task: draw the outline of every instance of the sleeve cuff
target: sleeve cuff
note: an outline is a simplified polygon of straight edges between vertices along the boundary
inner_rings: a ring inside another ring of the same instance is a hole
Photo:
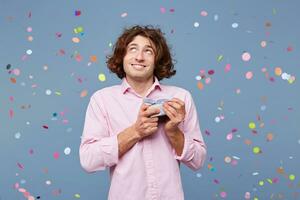
[[[194,147],[194,142],[192,138],[186,135],[184,135],[184,145],[183,150],[181,155],[179,157],[176,153],[174,148],[173,151],[175,159],[179,160],[180,161],[186,162],[192,160],[194,155],[193,153]]]

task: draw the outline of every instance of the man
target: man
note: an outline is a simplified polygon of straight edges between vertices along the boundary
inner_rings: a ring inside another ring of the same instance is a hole
[[[107,63],[110,70],[123,80],[121,84],[101,89],[93,94],[87,109],[80,150],[80,159],[82,167],[88,172],[93,172],[110,168],[111,183],[108,198],[110,200],[180,200],[184,199],[179,167],[181,162],[193,170],[197,170],[202,167],[206,156],[206,147],[201,134],[195,106],[190,93],[186,90],[178,87],[161,84],[160,80],[171,77],[176,73],[169,49],[162,32],[150,26],[135,26],[125,30],[116,43],[112,56],[108,57]],[[157,116],[161,110],[145,103],[144,99],[170,99],[163,104],[164,116]]]

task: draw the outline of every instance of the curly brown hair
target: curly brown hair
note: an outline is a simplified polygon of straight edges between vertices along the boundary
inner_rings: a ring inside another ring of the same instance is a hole
[[[155,48],[155,65],[154,74],[160,81],[164,78],[169,78],[177,73],[174,67],[174,62],[170,52],[170,48],[167,44],[164,34],[159,28],[155,28],[150,25],[142,26],[136,25],[129,28],[125,28],[123,33],[118,39],[116,43],[113,48],[113,54],[108,56],[106,62],[108,67],[110,71],[117,74],[120,79],[125,78],[126,74],[123,67],[123,59],[126,54],[128,44],[138,35],[148,38],[154,44]]]

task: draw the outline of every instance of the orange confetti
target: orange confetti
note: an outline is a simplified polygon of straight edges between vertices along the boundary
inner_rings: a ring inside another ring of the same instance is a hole
[[[272,141],[273,139],[274,138],[272,133],[268,133],[267,136],[267,141]]]
[[[197,85],[200,90],[201,90],[205,87],[204,86],[202,82],[198,82],[198,84]]]
[[[244,139],[246,140],[244,141],[246,145],[251,145],[252,143],[252,141],[248,139]]]
[[[278,169],[277,167],[277,173],[282,174],[284,174],[284,170],[283,167],[279,167]]]
[[[90,57],[90,61],[93,62],[97,62],[97,56],[93,55]]]
[[[81,99],[82,98],[86,96],[87,96],[88,92],[87,90],[83,90],[80,95]]]
[[[16,83],[16,78],[10,78],[11,83]]]

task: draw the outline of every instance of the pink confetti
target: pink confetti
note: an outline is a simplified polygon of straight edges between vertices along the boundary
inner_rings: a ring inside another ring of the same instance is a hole
[[[229,72],[231,68],[231,64],[226,64],[225,68],[225,72]]]
[[[252,79],[253,75],[254,74],[250,71],[248,71],[245,76],[247,80],[248,78],[248,80]]]
[[[208,15],[207,11],[201,11],[200,15],[206,17]]]
[[[30,156],[31,155],[34,153],[33,149],[30,149],[29,152]]]
[[[18,191],[23,193],[26,192],[26,189],[22,188],[19,188]]]
[[[160,8],[161,13],[165,13],[166,11],[167,10],[163,7]]]
[[[55,158],[53,159],[58,159],[59,157],[59,152],[54,152],[53,157]]]
[[[251,58],[251,56],[249,52],[244,52],[242,55],[242,60],[246,62],[248,62]]]
[[[14,101],[14,97],[12,96],[10,96],[9,99],[12,103]]]
[[[10,118],[13,118],[14,114],[14,111],[11,109],[10,108],[9,113]]]
[[[170,10],[171,13],[175,12],[175,10],[176,9],[172,8]]]
[[[62,35],[62,33],[58,32],[56,33],[56,37],[60,38]]]
[[[232,140],[233,136],[232,132],[231,134],[230,132],[228,135],[227,133],[226,139],[228,140]]]
[[[219,184],[219,181],[216,179],[214,179],[214,183]]]

